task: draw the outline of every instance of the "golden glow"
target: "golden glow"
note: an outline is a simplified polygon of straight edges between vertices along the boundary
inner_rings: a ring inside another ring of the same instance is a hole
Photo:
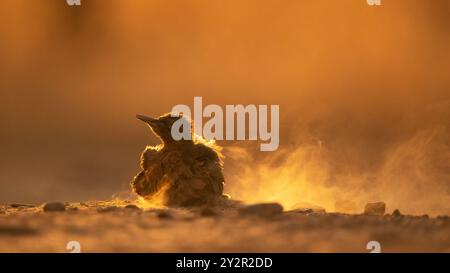
[[[150,198],[147,199],[140,196],[138,196],[136,201],[136,205],[144,209],[153,209],[166,208],[165,203],[165,193],[169,187],[169,183],[164,183],[162,187]]]
[[[282,151],[283,156],[272,157],[262,162],[258,162],[245,149],[237,148],[233,148],[227,149],[227,156],[235,159],[242,163],[242,168],[236,172],[239,174],[230,177],[230,186],[225,188],[226,192],[230,194],[232,198],[240,199],[248,203],[267,202],[278,202],[282,204],[285,210],[290,210],[296,203],[303,202],[319,205],[326,208],[328,211],[333,209],[334,201],[334,197],[333,193],[335,189],[332,185],[327,186],[327,181],[330,177],[326,151],[320,146],[310,146],[300,147],[288,152]]]

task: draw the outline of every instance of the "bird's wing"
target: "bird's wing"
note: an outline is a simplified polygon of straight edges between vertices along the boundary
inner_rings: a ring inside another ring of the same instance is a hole
[[[193,172],[197,176],[201,177],[206,183],[206,187],[210,192],[214,194],[221,195],[223,192],[224,177],[222,171],[222,162],[220,159],[218,154],[211,148],[201,144],[198,144],[194,152],[195,156],[195,161],[193,165]]]
[[[153,168],[141,171],[138,175],[135,176],[131,182],[132,189],[139,195],[145,197],[149,197],[156,193],[162,186],[164,173],[163,175],[161,168]]]
[[[141,168],[145,170],[148,169],[151,164],[156,160],[157,160],[157,156],[156,156],[159,150],[161,149],[160,146],[147,146],[141,155],[140,162],[140,164]]]

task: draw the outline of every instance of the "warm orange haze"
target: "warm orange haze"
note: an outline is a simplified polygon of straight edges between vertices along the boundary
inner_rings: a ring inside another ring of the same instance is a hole
[[[40,204],[52,200],[72,202],[137,198],[131,193],[130,181],[139,171],[139,155],[147,145],[156,145],[160,141],[134,116],[139,113],[157,117],[179,104],[192,105],[194,96],[202,96],[204,104],[280,105],[280,143],[277,151],[261,152],[257,141],[218,141],[224,155],[224,193],[245,203],[279,202],[287,211],[300,203],[320,206],[333,213],[342,204],[350,213],[362,213],[367,202],[386,202],[386,214],[398,209],[404,214],[438,216],[450,214],[450,1],[382,0],[382,6],[368,6],[365,0],[245,1],[178,0],[168,1],[83,0],[80,7],[68,6],[64,0],[3,0],[0,10],[0,148],[0,203]],[[323,243],[303,251],[355,251],[350,249],[338,249]],[[202,250],[226,251],[245,250],[215,247],[204,241]],[[430,243],[430,250],[449,251],[448,246]],[[271,251],[278,251],[284,243],[275,240]],[[446,238],[446,233],[435,232],[435,241]],[[161,242],[155,249],[175,250]],[[145,246],[136,246],[136,251],[145,251]],[[393,244],[391,251],[403,250]],[[117,251],[130,250],[121,245]],[[231,236],[230,240],[246,240]],[[408,250],[428,250],[417,247]],[[171,225],[170,230],[180,232]]]

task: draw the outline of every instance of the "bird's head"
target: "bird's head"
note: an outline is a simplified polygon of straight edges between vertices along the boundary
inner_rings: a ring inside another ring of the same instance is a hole
[[[172,129],[172,125],[178,120],[184,118],[182,115],[173,115],[169,113],[156,118],[146,116],[140,115],[135,116],[140,120],[146,123],[157,136],[162,140],[165,145],[169,145],[174,144],[181,142],[185,142],[184,140],[178,141],[174,140],[171,133]]]

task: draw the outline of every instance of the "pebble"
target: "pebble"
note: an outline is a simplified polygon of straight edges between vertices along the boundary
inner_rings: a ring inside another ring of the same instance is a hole
[[[278,203],[261,203],[259,204],[249,205],[241,208],[238,210],[239,214],[245,216],[250,215],[266,217],[277,215],[281,214],[283,211],[283,207]]]
[[[165,211],[161,211],[157,213],[157,217],[160,219],[172,219],[173,217],[169,212]]]
[[[10,204],[10,207],[14,208],[18,208],[25,207],[30,208],[35,207],[35,205],[27,204],[13,203],[14,204]]]
[[[364,210],[364,214],[368,215],[372,215],[381,216],[385,214],[386,206],[387,205],[383,202],[375,202],[373,203],[367,203]]]
[[[422,219],[429,219],[430,218],[428,214],[425,214],[420,216]]]
[[[325,208],[322,207],[314,204],[303,202],[299,202],[292,206],[290,212],[301,213],[305,214],[312,213],[320,213],[318,214],[326,213],[326,212]]]
[[[399,210],[397,209],[396,209],[392,212],[392,216],[395,217],[402,217],[403,216]]]
[[[125,208],[125,209],[130,210],[137,211],[141,211],[141,209],[137,206],[133,204],[128,204],[130,205],[126,205]]]
[[[62,212],[66,210],[66,208],[64,204],[60,202],[48,202],[43,205],[43,211],[46,212]]]

